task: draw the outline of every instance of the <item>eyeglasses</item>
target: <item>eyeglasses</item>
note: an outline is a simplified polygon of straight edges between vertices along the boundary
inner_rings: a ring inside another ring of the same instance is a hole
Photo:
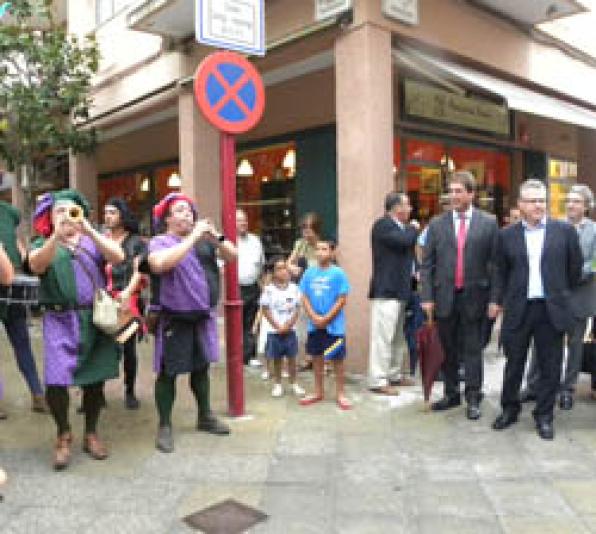
[[[541,198],[523,199],[522,197],[521,201],[525,203],[532,204],[545,204],[547,199]]]

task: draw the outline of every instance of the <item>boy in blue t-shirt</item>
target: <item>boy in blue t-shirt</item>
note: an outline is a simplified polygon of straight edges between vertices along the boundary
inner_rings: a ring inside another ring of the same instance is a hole
[[[345,411],[353,407],[344,394],[344,359],[346,354],[345,331],[345,317],[344,308],[350,288],[347,277],[343,270],[333,263],[334,246],[331,241],[319,240],[316,247],[317,266],[309,267],[305,272],[300,282],[300,290],[303,296],[303,305],[309,320],[306,348],[307,353],[312,356],[315,382],[315,393],[300,400],[300,405],[308,406],[324,399],[324,360],[333,360],[336,379],[337,405]]]

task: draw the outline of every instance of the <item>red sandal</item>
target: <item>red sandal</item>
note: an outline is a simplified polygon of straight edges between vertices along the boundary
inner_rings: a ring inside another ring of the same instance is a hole
[[[302,406],[308,406],[319,402],[323,400],[323,396],[307,396],[307,397],[300,399],[299,404]]]
[[[345,398],[341,397],[343,398],[337,399],[337,404],[340,409],[345,411],[346,410],[351,410],[353,407],[352,403]]]

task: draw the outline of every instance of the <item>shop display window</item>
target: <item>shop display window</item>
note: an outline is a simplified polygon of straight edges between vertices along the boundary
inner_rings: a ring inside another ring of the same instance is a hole
[[[548,161],[548,190],[549,212],[552,217],[562,219],[566,217],[565,203],[567,194],[572,185],[577,181],[577,163],[573,161],[560,159],[551,157]]]
[[[413,207],[413,217],[425,223],[442,210],[446,204],[447,183],[449,172],[456,170],[467,170],[473,173],[478,183],[477,203],[482,209],[496,214],[500,219],[503,214],[510,186],[511,172],[510,153],[478,147],[458,145],[451,141],[447,142],[405,137],[394,141],[394,159],[396,178],[396,187],[405,189],[409,193]]]
[[[239,152],[237,156],[237,205],[247,213],[249,230],[261,237],[267,256],[278,254],[289,255],[296,235],[295,196],[296,151],[295,142],[272,145],[253,150]]]

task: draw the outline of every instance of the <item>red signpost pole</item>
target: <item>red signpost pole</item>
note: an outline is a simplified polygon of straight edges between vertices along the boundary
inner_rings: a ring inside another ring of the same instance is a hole
[[[228,405],[230,415],[235,417],[244,415],[244,397],[242,339],[242,303],[240,296],[238,277],[238,262],[232,262],[225,265],[225,331],[227,362]],[[236,172],[235,139],[233,135],[222,132],[220,140],[221,169],[222,211],[223,232],[235,245],[237,241],[236,220]]]

